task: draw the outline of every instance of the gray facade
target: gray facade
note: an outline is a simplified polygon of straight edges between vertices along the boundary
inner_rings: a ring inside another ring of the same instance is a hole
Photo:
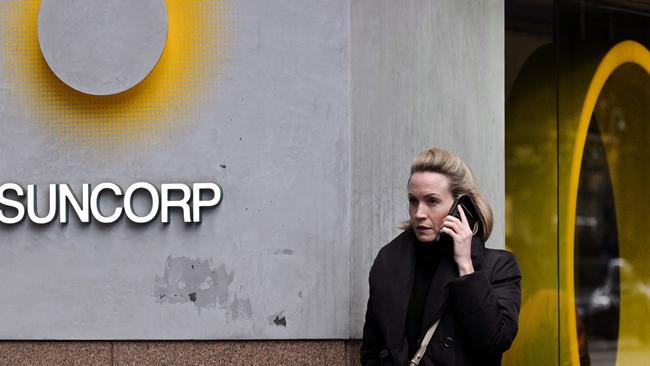
[[[367,276],[377,251],[400,232],[398,224],[408,218],[406,188],[410,163],[417,153],[434,146],[448,149],[463,158],[472,169],[480,187],[493,208],[495,223],[493,234],[486,245],[498,248],[504,247],[504,208],[505,192],[504,173],[503,48],[504,10],[502,1],[405,1],[351,1],[350,49],[352,188],[351,305],[351,338],[360,338],[367,297]]]
[[[398,233],[397,224],[407,217],[405,191],[409,163],[416,153],[432,145],[451,149],[468,161],[495,212],[495,231],[488,245],[503,247],[503,4],[498,1],[332,1],[236,2],[236,37],[217,94],[198,109],[184,130],[170,132],[168,138],[142,149],[104,152],[87,145],[63,143],[42,130],[12,92],[14,85],[6,74],[1,75],[0,124],[0,183],[37,184],[66,183],[78,190],[82,183],[114,182],[124,188],[139,180],[154,184],[208,182],[218,183],[224,192],[220,206],[205,213],[201,225],[185,224],[178,214],[166,225],[157,220],[140,226],[123,219],[112,225],[69,223],[38,226],[28,222],[0,228],[0,292],[0,337],[9,339],[344,339],[360,337],[367,292],[367,275],[376,251]],[[138,207],[146,208],[148,200],[135,200]],[[46,211],[47,200],[41,199],[39,208]]]

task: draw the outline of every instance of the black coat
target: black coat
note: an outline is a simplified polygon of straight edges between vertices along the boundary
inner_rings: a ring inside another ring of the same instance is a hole
[[[502,353],[509,348],[517,332],[518,314],[521,300],[520,271],[513,255],[508,251],[485,248],[481,239],[474,235],[472,242],[471,254],[475,273],[460,277],[450,249],[441,259],[432,280],[425,304],[420,341],[433,321],[441,317],[440,323],[433,336],[420,366],[500,365]],[[405,319],[414,279],[416,237],[413,230],[406,230],[380,250],[371,268],[369,277],[370,295],[367,306],[361,350],[361,364],[366,365],[408,365],[408,347],[405,330]]]

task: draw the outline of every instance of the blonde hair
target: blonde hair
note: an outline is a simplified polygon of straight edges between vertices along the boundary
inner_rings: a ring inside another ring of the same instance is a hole
[[[477,225],[473,228],[474,234],[478,234],[483,241],[487,241],[491,233],[493,226],[493,214],[490,206],[481,193],[470,169],[460,158],[446,150],[437,148],[433,148],[419,154],[414,160],[411,165],[409,180],[414,173],[423,172],[433,172],[445,175],[449,181],[449,190],[454,199],[462,195],[468,196],[475,205],[479,218]],[[406,230],[412,228],[411,221],[405,221],[400,226],[401,229]]]

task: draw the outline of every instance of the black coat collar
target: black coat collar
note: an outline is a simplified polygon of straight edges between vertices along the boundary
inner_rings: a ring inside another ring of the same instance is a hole
[[[415,245],[419,242],[412,228],[401,233],[387,246],[391,247],[386,253],[383,273],[382,282],[391,288],[389,292],[392,296],[383,299],[393,305],[387,307],[385,316],[391,320],[385,332],[392,335],[387,338],[389,348],[402,353],[406,356],[407,347],[406,340],[406,315],[415,277]],[[425,311],[423,315],[420,338],[421,338],[434,321],[442,315],[446,308],[449,295],[449,283],[458,278],[458,267],[453,257],[453,248],[451,247],[442,257],[431,282],[425,303]],[[485,246],[480,238],[475,235],[472,239],[472,262],[475,271],[480,270],[481,260],[484,254]]]
[[[418,241],[412,229],[404,232],[395,239],[400,240],[399,251],[393,253],[396,257],[394,262],[397,267],[393,272],[397,277],[394,282],[398,288],[395,309],[399,315],[395,329],[400,329],[402,334],[398,339],[404,340],[406,315],[414,280],[415,260],[415,246]],[[420,337],[421,338],[434,321],[442,315],[447,305],[449,293],[448,284],[459,277],[458,268],[453,258],[453,247],[449,247],[444,253],[433,277],[425,303],[425,310],[423,316]],[[483,242],[478,236],[473,236],[471,254],[474,271],[480,270],[481,261],[484,254],[485,246]]]

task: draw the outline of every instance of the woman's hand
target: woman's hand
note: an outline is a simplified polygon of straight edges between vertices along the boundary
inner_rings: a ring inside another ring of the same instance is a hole
[[[473,234],[472,230],[469,226],[467,219],[461,205],[458,205],[458,209],[460,213],[461,219],[455,217],[450,215],[446,216],[442,223],[442,227],[441,231],[447,234],[453,239],[454,249],[454,259],[458,266],[460,276],[462,276],[473,273],[474,271],[473,265],[471,259],[471,242]]]

